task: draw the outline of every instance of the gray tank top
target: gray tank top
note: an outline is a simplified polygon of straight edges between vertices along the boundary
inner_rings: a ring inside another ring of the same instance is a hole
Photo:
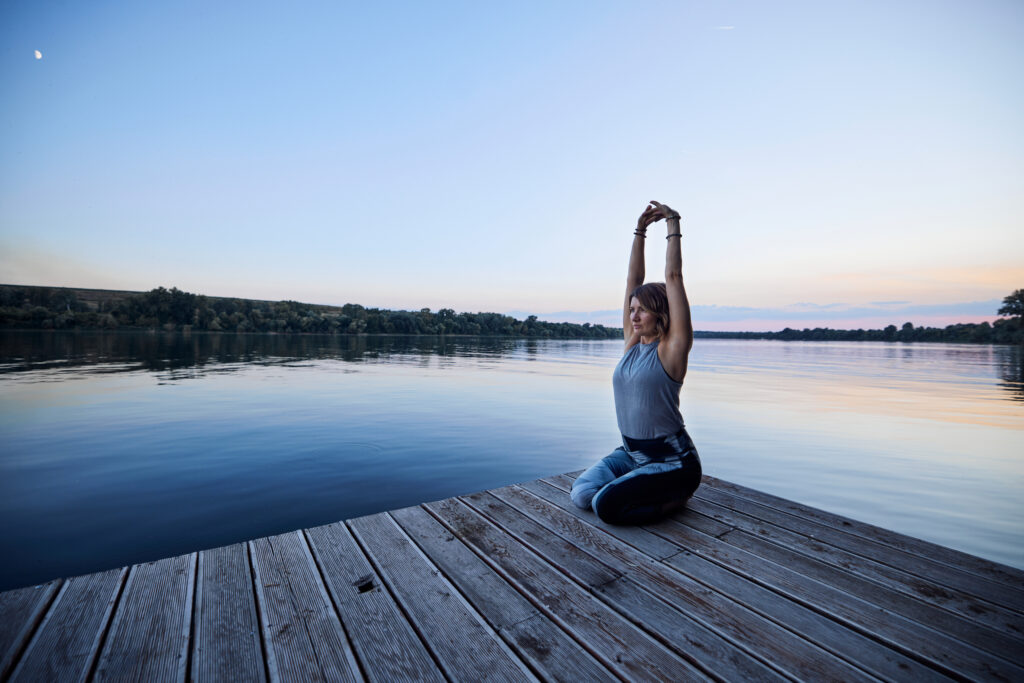
[[[671,379],[665,371],[657,354],[658,341],[649,344],[637,343],[624,354],[613,373],[613,388],[618,426],[621,434],[634,439],[652,439],[673,435],[685,426],[679,408],[679,395],[682,384]]]

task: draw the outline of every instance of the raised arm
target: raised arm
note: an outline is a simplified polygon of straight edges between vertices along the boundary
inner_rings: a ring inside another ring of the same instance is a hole
[[[651,201],[656,210],[656,220],[665,217],[667,229],[667,245],[665,279],[669,308],[670,326],[667,334],[658,347],[659,357],[665,370],[674,380],[682,382],[687,370],[688,356],[693,343],[693,332],[690,307],[684,286],[682,274],[681,239],[680,215],[668,206]]]
[[[638,219],[630,256],[623,310],[623,326],[624,338],[628,346],[636,335],[632,328],[630,316],[630,307],[631,293],[644,282],[645,274],[645,259],[644,254],[646,231],[648,226],[660,218],[656,215],[657,209],[652,206],[648,206]]]

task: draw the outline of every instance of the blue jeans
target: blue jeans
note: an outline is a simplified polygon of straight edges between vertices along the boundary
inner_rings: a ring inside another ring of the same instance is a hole
[[[581,509],[592,508],[602,521],[612,524],[643,524],[652,522],[684,504],[699,487],[702,473],[700,460],[692,441],[684,429],[676,434],[660,439],[640,440],[623,437],[623,445],[581,474],[573,484],[570,495],[574,504]]]

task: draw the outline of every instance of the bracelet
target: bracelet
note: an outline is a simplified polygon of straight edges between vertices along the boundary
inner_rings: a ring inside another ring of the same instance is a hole
[[[668,215],[666,216],[666,220],[675,219],[679,220],[682,216],[678,213],[673,213],[675,214]]]
[[[638,231],[634,231],[634,235],[639,236],[642,238],[646,238],[646,234]]]
[[[668,239],[672,237],[681,237],[682,235],[682,233],[671,233],[673,234],[668,234],[666,237],[666,239]]]

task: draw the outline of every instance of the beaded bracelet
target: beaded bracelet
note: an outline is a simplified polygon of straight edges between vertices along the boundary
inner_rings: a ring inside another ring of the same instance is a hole
[[[682,236],[682,233],[671,233],[673,234],[668,234],[666,237],[666,239],[677,236],[680,237]]]

